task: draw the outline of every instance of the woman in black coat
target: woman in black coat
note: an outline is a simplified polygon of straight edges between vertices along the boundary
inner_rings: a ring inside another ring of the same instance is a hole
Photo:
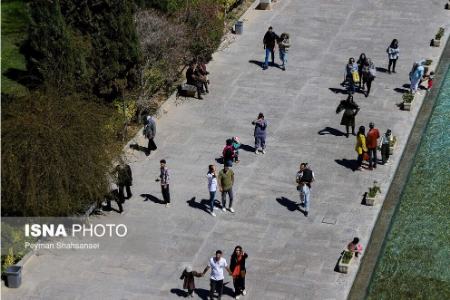
[[[360,108],[359,107],[353,100],[353,96],[351,95],[350,94],[346,100],[342,100],[336,110],[336,113],[340,113],[343,109],[344,111],[340,124],[346,126],[346,136],[348,139],[349,133],[349,127],[352,127],[352,134],[355,135],[355,117],[357,113],[358,113]]]
[[[235,289],[235,299],[239,299],[240,295],[246,295],[245,286],[245,281],[246,271],[245,262],[248,256],[247,253],[243,252],[242,247],[240,246],[236,246],[234,251],[230,259],[230,269],[232,273],[234,287]]]

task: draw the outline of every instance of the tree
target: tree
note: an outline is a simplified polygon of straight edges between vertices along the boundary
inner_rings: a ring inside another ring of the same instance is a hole
[[[113,158],[121,151],[113,143],[117,127],[106,125],[114,113],[112,109],[76,94],[68,96],[53,92],[55,88],[44,91],[36,91],[27,96],[15,99],[2,108],[2,175],[1,180],[2,216],[64,216],[83,212],[91,204],[101,199],[109,189],[108,174]]]

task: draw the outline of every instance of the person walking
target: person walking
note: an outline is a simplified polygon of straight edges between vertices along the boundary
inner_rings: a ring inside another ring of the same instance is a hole
[[[224,165],[229,166],[227,167],[232,167],[235,156],[235,150],[233,146],[233,140],[231,139],[227,139],[226,141],[226,145],[223,149],[222,153],[223,157],[223,161]]]
[[[235,291],[235,299],[239,299],[241,295],[246,295],[245,284],[246,268],[245,264],[248,257],[247,253],[243,252],[242,247],[238,245],[236,246],[232,255],[230,259],[230,270],[232,274],[233,279],[233,283]]]
[[[290,47],[289,33],[282,33],[279,40],[278,44],[280,59],[282,63],[281,68],[284,72],[286,70],[287,56],[288,51]]]
[[[297,173],[296,178],[297,185],[297,189],[300,193],[300,205],[304,207],[304,214],[306,218],[309,214],[310,202],[310,192],[312,181],[313,183],[315,179],[314,172],[309,168],[307,163],[300,163],[300,169]]]
[[[255,154],[259,154],[259,149],[261,149],[261,153],[265,155],[266,143],[266,136],[267,122],[265,119],[264,114],[260,112],[258,115],[256,120],[252,121],[252,123],[255,127],[254,131],[255,143]]]
[[[368,150],[366,144],[365,132],[365,128],[364,126],[360,126],[356,137],[356,141],[355,150],[358,154],[357,159],[357,169],[358,171],[362,171],[362,164],[364,156],[364,155]]]
[[[194,297],[193,293],[195,289],[195,277],[202,277],[204,274],[200,272],[194,271],[191,266],[187,266],[183,271],[180,278],[182,280],[184,280],[183,285],[183,289],[185,289],[188,291],[186,297],[190,297],[192,298]]]
[[[232,138],[232,144],[234,151],[234,161],[235,163],[239,163],[240,162],[239,157],[239,150],[241,146],[240,140],[239,137],[236,136]]]
[[[368,97],[370,93],[372,83],[376,76],[376,70],[375,66],[370,58],[367,58],[366,63],[363,67],[362,72],[362,80],[363,84],[362,87],[363,91],[366,90],[365,95],[365,97]]]
[[[274,50],[278,37],[276,33],[273,30],[272,26],[270,26],[264,36],[263,41],[265,52],[265,60],[263,66],[263,70],[267,69],[269,64],[269,54],[271,57],[273,66],[275,63],[275,59]]]
[[[396,63],[399,57],[399,48],[398,41],[397,39],[393,39],[386,51],[388,55],[389,60],[388,67],[388,73],[391,74],[391,66],[392,68],[392,72],[395,73],[396,73],[395,69],[396,67]]]
[[[211,270],[210,279],[210,295],[209,293],[210,300],[212,300],[214,296],[214,292],[218,292],[218,299],[220,300],[223,293],[223,284],[224,276],[223,269],[227,270],[229,275],[231,275],[231,271],[229,268],[225,258],[222,257],[222,250],[217,250],[214,257],[211,257],[206,268],[203,273],[204,274],[209,270]]]
[[[153,117],[151,116],[147,116],[146,121],[143,132],[144,136],[148,139],[148,145],[147,149],[146,154],[148,157],[151,153],[151,151],[153,151],[157,149],[157,147],[154,141],[154,139],[156,135],[156,123]]]
[[[187,84],[191,85],[196,87],[198,99],[201,100],[203,99],[201,95],[202,93],[203,83],[198,75],[198,72],[196,72],[196,68],[197,64],[196,61],[192,61],[189,65],[189,66],[186,72],[186,76]]]
[[[210,212],[213,217],[216,217],[216,214],[214,212],[214,207],[215,197],[217,189],[218,183],[216,175],[216,169],[214,165],[209,165],[209,169],[207,174],[208,184],[208,189],[210,197]]]
[[[385,165],[389,163],[390,149],[391,131],[392,130],[388,129],[387,130],[383,135],[380,140],[380,144],[382,160],[382,164]]]
[[[414,94],[416,93],[423,78],[424,74],[424,67],[421,62],[418,62],[414,63],[413,67],[409,74],[410,82],[410,92]]]
[[[367,146],[369,157],[369,170],[373,170],[373,168],[376,168],[377,164],[377,153],[378,139],[380,136],[380,134],[378,129],[374,127],[374,123],[370,121],[369,126],[369,131],[368,131],[366,140],[367,142]]]
[[[360,80],[358,70],[358,64],[355,63],[355,59],[352,57],[353,58],[349,58],[349,60],[346,66],[345,71],[345,75],[344,82],[340,85],[344,85],[347,84],[349,92],[353,94],[355,92],[356,88],[356,84],[360,82]]]
[[[222,201],[222,211],[226,212],[226,196],[228,193],[229,201],[229,208],[230,212],[234,213],[235,211],[232,206],[233,204],[233,194],[234,176],[234,172],[226,165],[224,165],[224,169],[219,172],[218,180],[219,188],[221,193]]]
[[[161,187],[162,194],[166,207],[170,207],[170,203],[171,201],[170,197],[169,182],[169,172],[168,168],[166,164],[166,160],[162,159],[161,161],[160,159],[160,174],[159,179]]]
[[[202,86],[203,84],[202,89],[204,88],[205,92],[208,93],[209,93],[208,84],[209,86],[209,81],[208,77],[209,73],[206,68],[206,59],[201,57],[197,65],[197,74],[202,77],[201,79]]]
[[[117,183],[119,190],[119,198],[123,204],[124,200],[132,197],[131,189],[130,188],[132,185],[132,174],[131,167],[123,162],[122,162],[116,166],[117,179]],[[126,190],[127,196],[125,199],[124,193],[124,187]]]
[[[336,110],[337,115],[339,112],[344,111],[340,124],[346,127],[346,136],[348,139],[349,133],[349,127],[353,128],[352,129],[352,135],[355,135],[355,116],[356,116],[360,109],[358,105],[353,101],[353,97],[350,93],[346,100],[342,100],[338,106]]]
[[[368,64],[366,55],[364,54],[366,53],[361,53],[359,58],[357,62],[358,68],[358,72],[360,80],[359,81],[359,86],[360,90],[362,88],[363,76],[363,68]]]

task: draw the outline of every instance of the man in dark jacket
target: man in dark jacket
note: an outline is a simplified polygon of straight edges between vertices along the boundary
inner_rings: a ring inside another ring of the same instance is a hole
[[[275,32],[273,32],[273,28],[270,26],[268,30],[264,36],[263,41],[265,52],[265,61],[263,66],[263,70],[268,68],[269,58],[269,53],[271,56],[272,60],[272,64],[275,64],[274,59],[274,50],[276,43],[276,42],[279,38]]]
[[[197,89],[197,91],[198,99],[202,100],[203,99],[201,95],[203,83],[200,79],[197,72],[196,71],[196,62],[194,61],[190,63],[189,67],[186,72],[186,76],[187,84],[195,86]]]
[[[129,165],[122,162],[120,164],[116,166],[117,178],[117,184],[119,188],[119,199],[123,204],[124,200],[132,197],[131,189],[130,188],[132,184],[132,173],[131,169]],[[127,193],[127,197],[125,199],[124,195],[124,189],[125,188]]]

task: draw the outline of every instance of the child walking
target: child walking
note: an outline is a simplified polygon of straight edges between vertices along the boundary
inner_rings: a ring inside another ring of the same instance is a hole
[[[183,271],[183,272],[180,278],[182,280],[184,280],[183,287],[183,289],[187,289],[188,295],[187,293],[187,297],[189,297],[194,298],[193,294],[195,287],[195,277],[201,277],[205,274],[195,271],[193,271],[191,266],[187,266]]]
[[[232,140],[233,144],[232,144],[234,151],[234,159],[235,163],[239,163],[239,149],[241,145],[240,142],[239,137],[235,136],[237,137],[233,137]]]

